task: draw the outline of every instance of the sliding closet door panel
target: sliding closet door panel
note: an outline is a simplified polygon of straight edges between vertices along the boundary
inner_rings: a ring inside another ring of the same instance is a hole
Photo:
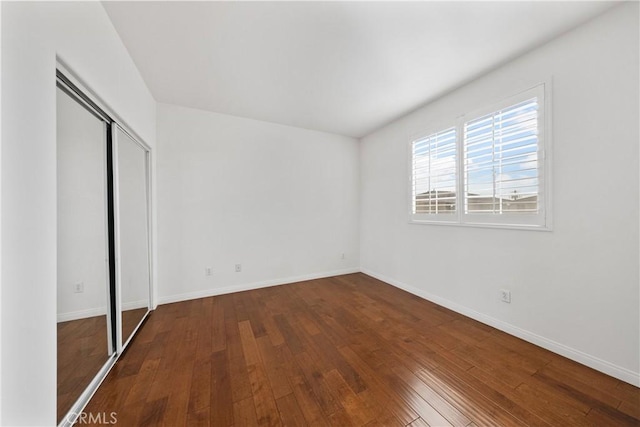
[[[57,300],[58,357],[57,362],[58,422],[65,415],[107,361],[112,351],[108,322],[109,297],[106,169],[106,124],[62,90],[57,89]]]
[[[116,128],[117,223],[118,232],[119,262],[118,271],[121,309],[122,313],[121,323],[122,344],[126,343],[135,329],[146,314],[149,307],[150,295],[149,217],[148,151],[120,129]]]

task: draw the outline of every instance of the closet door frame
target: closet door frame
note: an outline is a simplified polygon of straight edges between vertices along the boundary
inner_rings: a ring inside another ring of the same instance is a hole
[[[107,314],[108,343],[110,352],[108,359],[60,422],[58,427],[72,427],[79,416],[146,319],[153,307],[154,284],[153,267],[153,229],[151,164],[152,148],[126,126],[123,121],[94,94],[71,70],[60,58],[56,58],[56,85],[105,123],[106,131],[106,169],[107,205],[107,243],[108,265],[107,272],[109,287],[109,307]],[[119,238],[119,231],[117,149],[117,130],[122,131],[145,151],[145,162],[147,221],[147,244],[149,277],[147,307],[146,312],[127,340],[123,343],[121,325],[122,313]]]

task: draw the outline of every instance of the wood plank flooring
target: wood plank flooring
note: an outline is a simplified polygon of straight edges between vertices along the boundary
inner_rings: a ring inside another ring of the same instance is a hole
[[[57,323],[57,423],[60,422],[108,359],[107,336],[107,319],[105,315]],[[128,337],[140,322],[148,308],[140,308],[122,312],[123,337]]]
[[[639,389],[359,273],[159,306],[151,316],[84,411],[88,413],[117,413],[118,426],[250,426],[254,425],[373,426],[640,426],[640,393]]]

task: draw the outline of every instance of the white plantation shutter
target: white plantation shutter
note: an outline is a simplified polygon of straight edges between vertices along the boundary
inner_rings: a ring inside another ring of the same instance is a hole
[[[464,125],[464,207],[467,214],[481,213],[502,214],[539,214],[539,199],[541,195],[539,161],[538,97],[533,97],[499,110],[468,121]]]
[[[457,145],[456,140],[456,131],[454,127],[414,140],[411,145],[412,195],[412,214],[417,215],[425,214],[429,215],[446,214],[450,215],[456,213],[456,171],[457,167],[456,162]]]
[[[547,85],[543,83],[535,87],[485,108],[458,118],[455,125],[447,129],[410,140],[410,221],[417,223],[445,223],[463,225],[551,230],[550,199],[550,169],[549,165],[550,129],[546,128],[549,101]]]

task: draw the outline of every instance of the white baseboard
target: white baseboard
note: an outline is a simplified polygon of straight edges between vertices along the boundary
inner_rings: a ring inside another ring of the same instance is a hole
[[[461,314],[517,337],[592,368],[635,386],[640,386],[640,373],[625,368],[544,337],[458,304],[386,276],[363,268],[362,272],[377,279]]]
[[[106,307],[97,307],[99,308],[94,308],[64,313],[57,314],[57,323],[63,322],[81,319],[103,315],[106,315]]]
[[[97,307],[99,308],[94,308],[64,313],[59,313],[57,316],[57,323],[81,319],[103,315],[106,315],[106,307]],[[129,310],[148,307],[149,306],[149,302],[145,300],[141,300],[139,301],[135,301],[122,304],[122,310]]]
[[[239,285],[230,286],[180,294],[159,297],[159,304],[165,304],[226,294],[286,284],[328,277],[361,272],[359,268],[344,269],[298,276],[262,281]]]
[[[140,301],[135,301],[124,303],[122,303],[122,309],[123,311],[149,307],[149,301],[147,300],[138,300]]]

